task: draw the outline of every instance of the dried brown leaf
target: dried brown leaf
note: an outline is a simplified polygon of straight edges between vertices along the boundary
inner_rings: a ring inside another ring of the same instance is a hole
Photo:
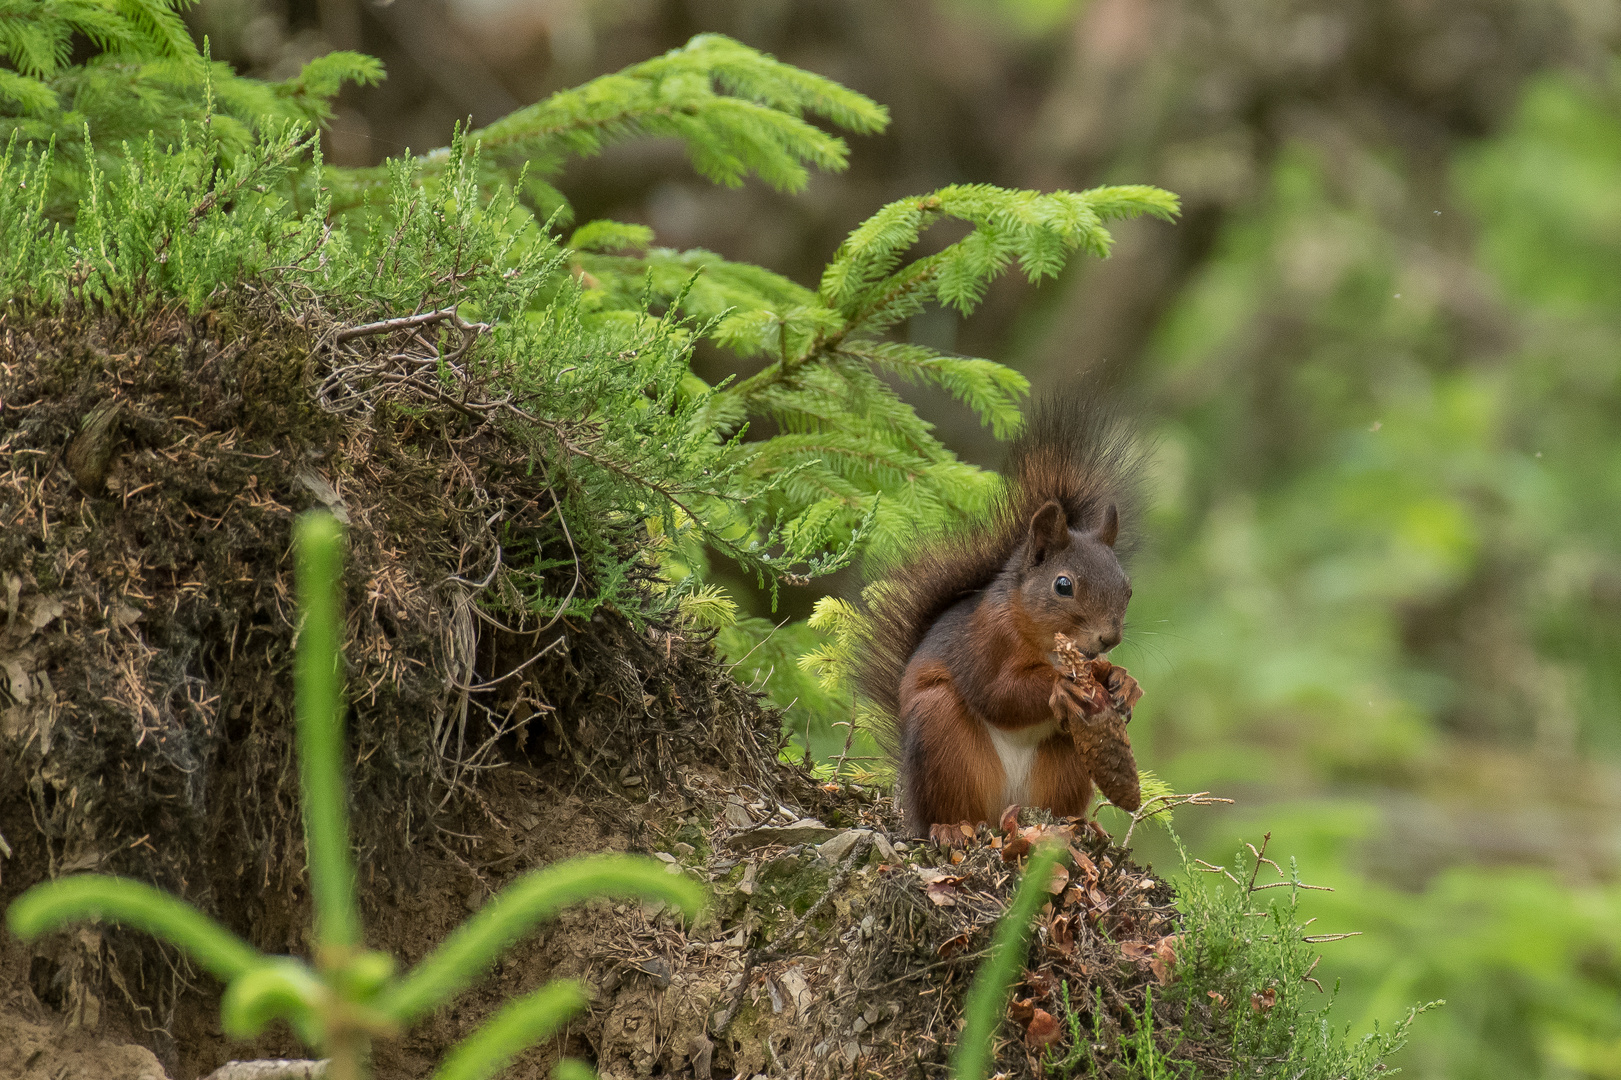
[[[1052,920],[1049,930],[1049,944],[1064,956],[1070,955],[1074,949],[1074,936],[1072,925],[1071,916],[1061,915]]]
[[[938,868],[918,867],[916,871],[926,896],[937,906],[955,906],[958,887],[965,881],[964,877]]]
[[[1015,862],[1031,850],[1031,843],[1024,835],[1018,834],[1009,837],[1002,851],[1002,857],[1005,862]]]
[[[1068,847],[1076,874],[1086,880],[1087,884],[1095,884],[1098,879],[1098,869],[1088,855],[1072,844]]]
[[[1044,967],[1038,970],[1026,971],[1024,981],[1031,991],[1033,1000],[1044,1000],[1058,992],[1058,981],[1053,975],[1050,968]]]
[[[1154,946],[1140,941],[1127,941],[1120,944],[1120,950],[1123,957],[1128,960],[1139,961],[1149,958],[1154,953]]]
[[[1057,1019],[1050,1013],[1037,1007],[1026,1029],[1025,1038],[1027,1046],[1037,1051],[1055,1044],[1061,1036],[1061,1030]]]
[[[1170,983],[1175,977],[1174,969],[1176,961],[1175,947],[1177,940],[1176,935],[1168,935],[1160,940],[1154,948],[1153,956],[1150,962],[1150,966],[1157,983],[1162,986]]]

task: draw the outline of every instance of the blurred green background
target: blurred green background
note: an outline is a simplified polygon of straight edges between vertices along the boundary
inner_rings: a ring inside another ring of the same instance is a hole
[[[1004,278],[972,320],[932,311],[911,321],[911,338],[1015,365],[1040,389],[1102,368],[1138,402],[1156,445],[1152,503],[1127,642],[1117,652],[1148,692],[1133,726],[1139,761],[1184,791],[1211,789],[1237,806],[1183,812],[1177,826],[1196,854],[1217,863],[1270,829],[1273,853],[1297,855],[1304,879],[1336,888],[1309,901],[1322,932],[1366,932],[1325,946],[1321,971],[1344,984],[1336,1014],[1359,1030],[1415,1001],[1446,997],[1448,1006],[1421,1018],[1399,1065],[1421,1078],[1621,1077],[1621,213],[1621,5],[1604,0],[436,0],[205,0],[189,18],[244,73],[280,79],[333,47],[381,56],[390,74],[380,87],[346,91],[326,142],[329,160],[352,165],[443,143],[457,118],[484,124],[549,92],[676,46],[698,31],[720,31],[871,95],[894,110],[887,135],[855,141],[848,174],[814,177],[804,196],[715,188],[693,174],[676,146],[638,141],[574,166],[562,185],[581,214],[651,224],[661,244],[705,247],[812,284],[844,233],[885,201],[962,180],[1051,189],[1143,181],[1175,190],[1185,202],[1181,222],[1124,224],[1109,262],[1084,261],[1040,289]],[[841,709],[793,665],[814,635],[793,621],[751,656],[752,672],[822,757],[842,746]],[[947,398],[909,395],[964,458],[994,466],[999,447]],[[805,616],[819,591],[850,589],[845,579],[786,596],[771,621]],[[701,350],[710,378],[727,362]]]

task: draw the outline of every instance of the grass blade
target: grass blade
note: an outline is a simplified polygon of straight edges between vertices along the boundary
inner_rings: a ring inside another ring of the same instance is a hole
[[[303,514],[295,530],[296,566],[299,607],[303,616],[295,668],[295,697],[298,747],[307,850],[318,941],[323,949],[352,947],[360,943],[360,929],[349,840],[344,762],[340,587],[343,537],[341,525],[327,512]]]
[[[84,875],[67,877],[34,886],[17,899],[7,911],[7,922],[12,932],[26,941],[77,920],[102,919],[145,931],[178,946],[216,977],[227,982],[262,964],[263,958],[251,946],[209,917],[172,896],[143,883],[114,875]]]
[[[984,1080],[991,1060],[993,1042],[1004,1012],[1010,987],[1023,969],[1031,917],[1048,897],[1053,868],[1063,853],[1062,846],[1056,843],[1043,846],[1030,856],[1025,874],[1007,911],[998,925],[993,941],[992,954],[977,972],[965,1003],[966,1023],[953,1055],[952,1080]]]
[[[664,864],[648,859],[617,855],[605,855],[571,860],[523,875],[496,895],[405,977],[384,1008],[396,1019],[407,1024],[468,985],[505,949],[540,922],[573,903],[599,896],[632,897],[669,902],[692,916],[704,903],[704,893],[692,880],[665,872]]]
[[[471,1036],[454,1047],[434,1075],[434,1080],[484,1080],[505,1068],[518,1053],[551,1035],[589,1002],[583,985],[570,979],[548,983],[537,991],[509,1003]]]

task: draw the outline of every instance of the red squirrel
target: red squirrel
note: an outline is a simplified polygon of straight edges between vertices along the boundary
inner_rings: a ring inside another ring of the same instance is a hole
[[[1055,631],[1067,635],[1089,656],[1105,654],[1120,642],[1132,586],[1120,560],[1122,515],[1130,513],[1141,460],[1130,434],[1106,404],[1073,394],[1046,400],[1035,410],[1024,435],[1011,447],[1002,494],[981,518],[962,521],[881,572],[866,609],[868,627],[857,671],[858,687],[891,725],[880,733],[899,766],[900,796],[910,832],[922,837],[936,824],[995,822],[1008,804],[1044,807],[1061,816],[1085,814],[1094,786],[1070,735],[1058,730],[1061,711],[1079,712],[1082,703],[1075,685],[1063,677],[1053,655]],[[1114,668],[1106,687],[1116,709],[1126,717],[1141,691],[1123,668]]]

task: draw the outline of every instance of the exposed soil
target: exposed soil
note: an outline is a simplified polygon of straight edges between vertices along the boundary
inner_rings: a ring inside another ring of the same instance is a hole
[[[269,953],[307,953],[309,916],[291,740],[291,521],[320,504],[346,518],[352,815],[369,943],[413,963],[512,876],[570,855],[607,850],[649,852],[714,889],[713,907],[693,925],[662,909],[597,901],[568,912],[519,945],[462,998],[375,1052],[378,1077],[420,1077],[506,999],[557,977],[580,977],[596,990],[593,1008],[560,1039],[524,1054],[506,1076],[546,1077],[559,1053],[587,1058],[607,1077],[933,1075],[943,1066],[960,1024],[960,997],[1018,877],[998,838],[983,833],[958,852],[902,843],[892,801],[855,785],[820,785],[778,760],[779,719],[730,677],[705,637],[674,621],[600,609],[589,620],[525,615],[524,589],[572,587],[558,497],[497,432],[442,409],[382,409],[362,419],[323,412],[308,393],[331,336],[247,302],[199,318],[170,313],[139,320],[10,311],[0,324],[0,907],[36,882],[84,870],[128,874],[184,896]],[[218,985],[169,947],[114,926],[85,926],[28,944],[0,934],[0,1076],[198,1078],[231,1058],[305,1056],[286,1028],[248,1044],[227,1041],[218,1028]],[[1001,1054],[1002,1068],[1033,1076],[1066,979],[1089,1040],[1107,1052],[1164,968],[1175,917],[1169,890],[1082,830],[1074,884],[1044,913]],[[562,567],[524,578],[491,557],[494,520],[503,545]],[[644,538],[626,529],[627,558]]]

